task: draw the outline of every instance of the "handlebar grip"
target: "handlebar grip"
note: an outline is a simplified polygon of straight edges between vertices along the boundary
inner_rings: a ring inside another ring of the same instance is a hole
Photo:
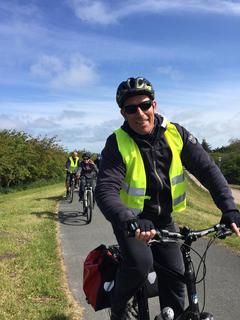
[[[127,232],[127,236],[130,237],[135,237],[135,232],[138,228],[139,227],[137,221],[134,219],[127,221],[126,224],[126,228],[125,228]]]
[[[218,232],[217,237],[220,239],[224,239],[228,236],[231,236],[233,233],[233,231],[229,228],[224,225],[220,225],[220,228]]]

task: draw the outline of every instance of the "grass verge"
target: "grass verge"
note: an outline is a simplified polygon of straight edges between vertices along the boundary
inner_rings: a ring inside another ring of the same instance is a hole
[[[187,208],[184,212],[180,213],[175,213],[174,218],[175,222],[183,226],[187,226],[193,229],[197,229],[206,228],[212,225],[219,223],[221,217],[221,213],[214,203],[209,193],[196,185],[197,184],[188,177],[187,178]],[[216,241],[222,245],[226,245],[240,255],[240,239],[234,235],[230,236],[223,240]]]
[[[0,195],[0,279],[0,293],[1,297],[0,302],[0,320],[36,320],[71,320],[80,319],[81,311],[77,306],[68,293],[59,247],[57,240],[57,224],[56,203],[62,196],[64,192],[64,183],[56,184],[9,194]]]

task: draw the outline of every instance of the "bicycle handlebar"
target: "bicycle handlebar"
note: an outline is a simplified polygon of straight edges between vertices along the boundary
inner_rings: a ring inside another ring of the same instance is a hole
[[[171,232],[167,230],[157,230],[157,234],[156,235],[153,239],[149,241],[149,245],[152,242],[177,242],[175,241],[180,240],[189,241],[187,240],[195,241],[198,239],[211,233],[215,233],[216,238],[224,239],[227,235],[228,236],[232,235],[232,230],[228,228],[223,224],[217,224],[213,226],[212,227],[200,230],[192,230],[187,227],[180,228],[180,232]]]

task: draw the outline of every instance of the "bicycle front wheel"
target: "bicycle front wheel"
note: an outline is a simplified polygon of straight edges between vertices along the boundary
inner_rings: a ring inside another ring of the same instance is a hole
[[[74,188],[74,184],[72,183],[70,187],[69,196],[69,203],[72,203],[73,202]]]
[[[87,223],[89,224],[91,222],[92,218],[93,202],[93,195],[91,191],[89,189],[87,192]]]

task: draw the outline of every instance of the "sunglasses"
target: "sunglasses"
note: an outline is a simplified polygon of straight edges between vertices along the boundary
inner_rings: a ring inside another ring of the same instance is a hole
[[[89,160],[89,158],[85,157],[84,156],[83,160]]]
[[[147,111],[152,105],[152,101],[150,100],[146,100],[148,101],[145,101],[141,103],[137,104],[133,104],[125,106],[124,109],[127,114],[132,114],[136,113],[138,108],[139,108],[143,111]]]

